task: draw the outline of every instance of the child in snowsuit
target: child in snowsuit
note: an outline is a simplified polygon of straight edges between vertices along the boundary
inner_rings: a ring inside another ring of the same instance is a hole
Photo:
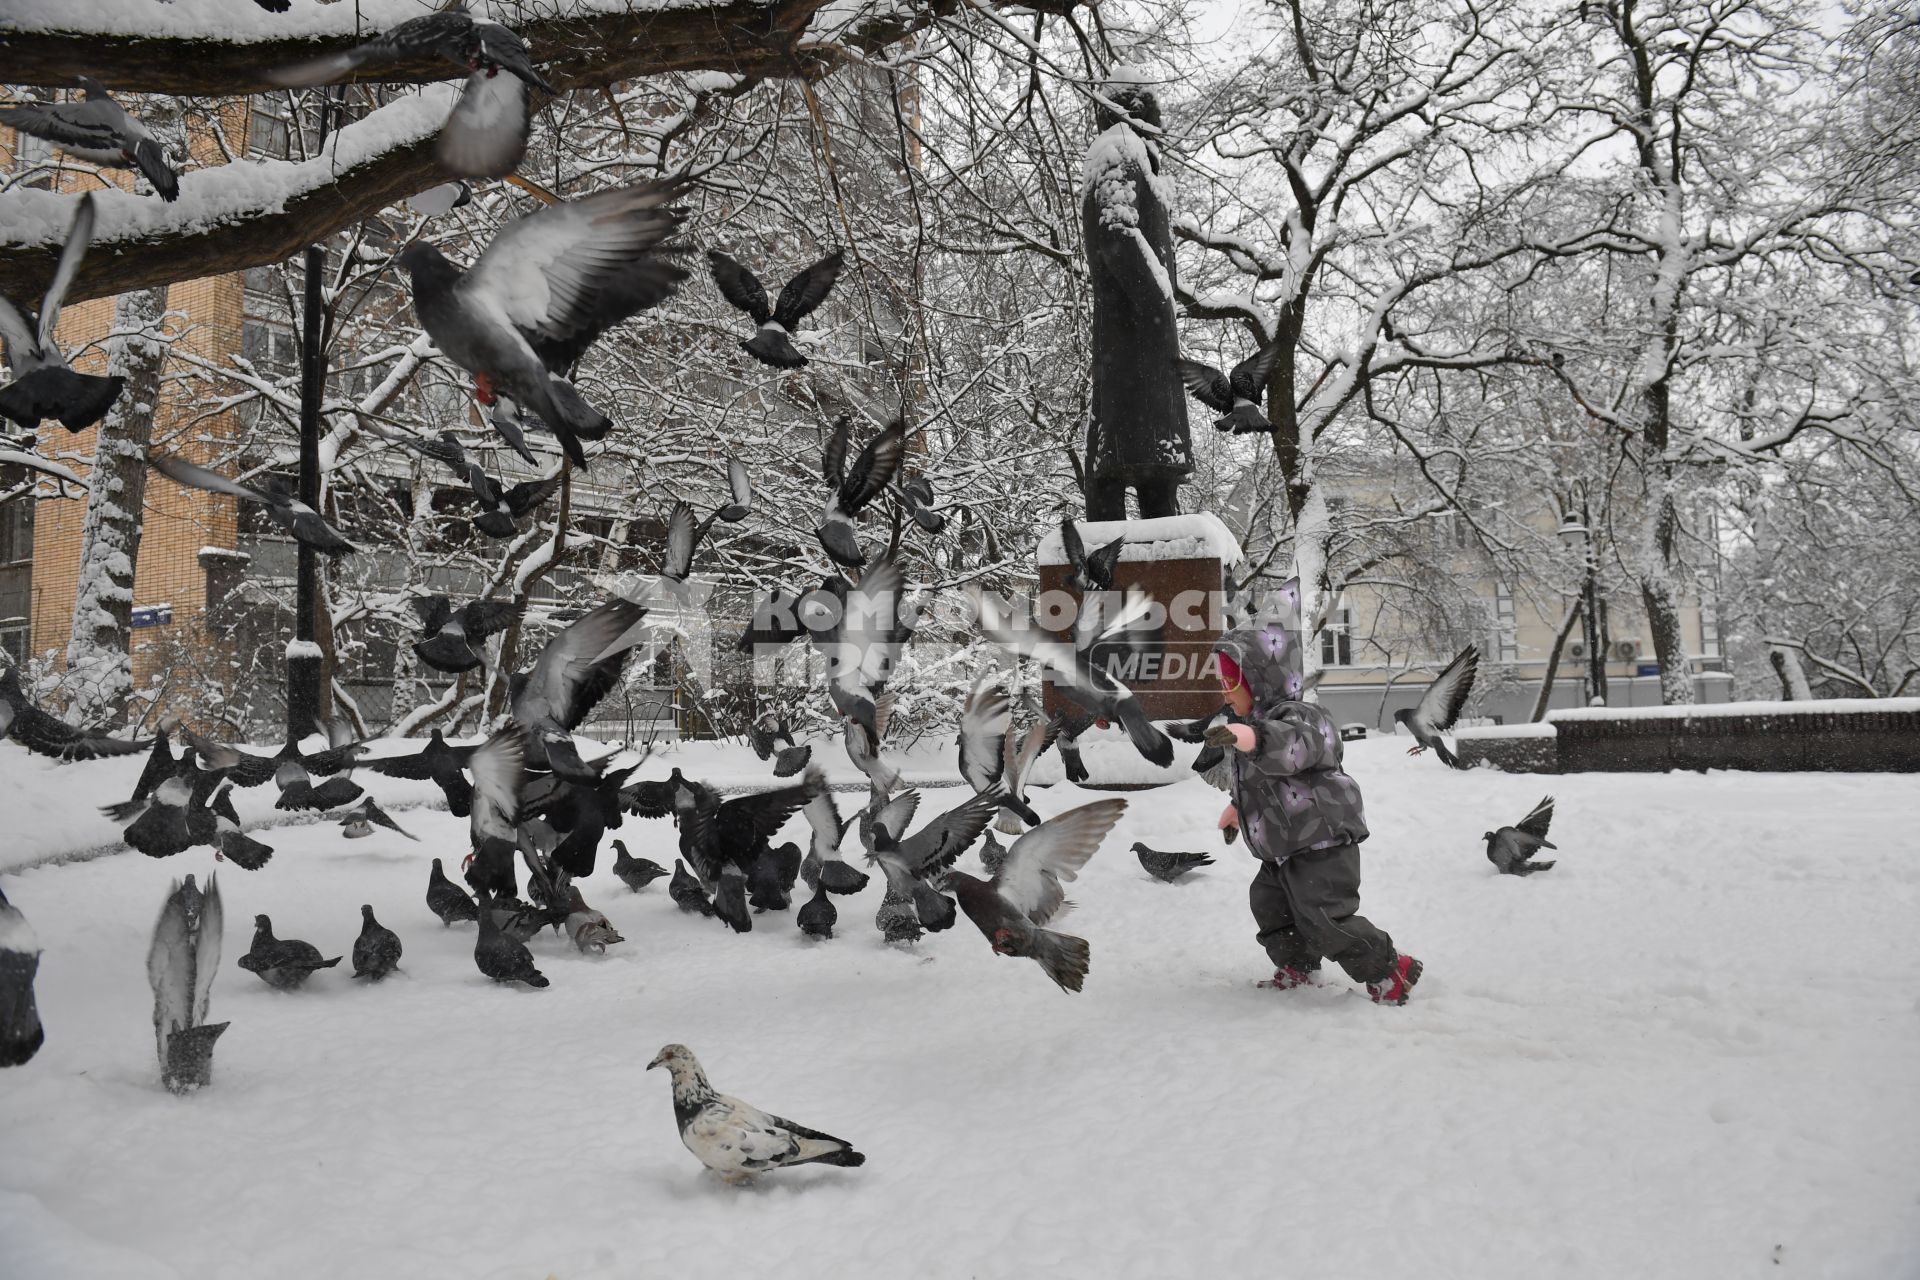
[[[1236,721],[1210,729],[1206,741],[1226,749],[1231,759],[1233,799],[1219,821],[1223,830],[1244,832],[1249,850],[1262,861],[1249,893],[1260,942],[1277,968],[1271,985],[1283,991],[1309,982],[1324,958],[1334,960],[1379,1003],[1404,1004],[1423,970],[1419,961],[1398,952],[1389,936],[1359,914],[1360,844],[1368,836],[1358,784],[1342,771],[1342,746],[1336,726],[1321,707],[1299,700],[1304,691],[1299,634],[1283,621],[1226,632],[1215,646],[1222,688]],[[1297,584],[1289,582],[1281,597],[1298,602]]]

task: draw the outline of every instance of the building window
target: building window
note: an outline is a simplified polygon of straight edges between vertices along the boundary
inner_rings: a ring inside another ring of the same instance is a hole
[[[271,377],[288,377],[298,373],[300,365],[300,354],[297,342],[291,331],[250,320],[244,323],[242,331],[242,355],[258,373]]]
[[[35,500],[30,494],[19,497],[0,505],[0,564],[13,564],[33,559]]]
[[[1494,634],[1492,647],[1503,664],[1517,662],[1519,655],[1514,600],[1510,587],[1504,583],[1496,583],[1493,616]]]
[[[1702,600],[1699,609],[1701,640],[1700,655],[1706,657],[1722,657],[1722,640],[1716,602]]]
[[[261,98],[255,98],[249,120],[248,147],[254,156],[269,159],[289,159],[290,131],[283,107]]]
[[[1344,667],[1352,665],[1351,609],[1344,605],[1329,611],[1327,621],[1321,632],[1321,666],[1326,667]]]
[[[0,649],[4,649],[14,666],[24,665],[29,659],[29,627],[24,624],[0,625]]]

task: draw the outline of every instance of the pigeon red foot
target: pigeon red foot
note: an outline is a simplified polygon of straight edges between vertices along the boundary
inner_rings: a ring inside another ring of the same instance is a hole
[[[1367,984],[1367,990],[1371,999],[1378,1004],[1405,1005],[1411,989],[1419,980],[1423,971],[1423,964],[1413,957],[1403,954],[1396,956],[1392,969],[1383,979]]]

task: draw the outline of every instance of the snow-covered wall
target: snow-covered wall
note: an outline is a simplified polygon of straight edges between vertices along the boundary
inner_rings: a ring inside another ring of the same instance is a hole
[[[1124,536],[1127,540],[1119,558],[1122,562],[1217,558],[1224,564],[1237,564],[1244,558],[1237,541],[1219,517],[1206,512],[1142,520],[1078,522],[1076,526],[1089,552]],[[1054,529],[1041,540],[1036,553],[1036,563],[1041,566],[1062,566],[1068,563],[1060,530]]]

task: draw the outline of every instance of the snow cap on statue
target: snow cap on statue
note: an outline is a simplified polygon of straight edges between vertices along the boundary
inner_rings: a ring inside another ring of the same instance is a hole
[[[1223,678],[1234,676],[1245,682],[1253,695],[1256,714],[1264,714],[1279,703],[1300,700],[1305,690],[1300,633],[1301,588],[1297,578],[1291,579],[1265,598],[1258,622],[1226,632],[1214,645]]]

